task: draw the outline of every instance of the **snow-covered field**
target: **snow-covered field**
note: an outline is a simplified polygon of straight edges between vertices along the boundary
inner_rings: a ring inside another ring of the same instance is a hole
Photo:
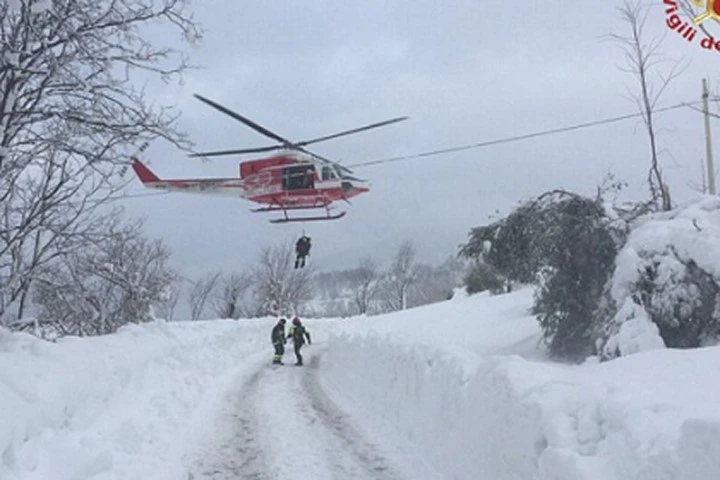
[[[0,480],[234,479],[238,478],[281,479],[365,478],[370,479],[654,479],[719,479],[720,470],[720,347],[686,351],[654,350],[608,362],[569,366],[548,361],[539,342],[540,332],[528,310],[532,291],[528,289],[493,297],[482,294],[384,316],[325,321],[307,320],[315,341],[306,350],[306,367],[270,367],[269,331],[274,320],[156,323],[131,327],[103,338],[65,339],[54,345],[23,335],[0,332]]]

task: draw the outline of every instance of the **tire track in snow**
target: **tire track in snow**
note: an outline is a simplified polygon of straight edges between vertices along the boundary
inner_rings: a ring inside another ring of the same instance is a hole
[[[308,352],[306,366],[298,368],[293,366],[273,367],[263,363],[243,382],[229,389],[222,399],[213,422],[207,426],[205,436],[197,442],[192,480],[306,480],[311,478],[315,480],[401,480],[405,478],[421,478],[400,475],[379,447],[370,442],[353,424],[352,419],[335,404],[321,386],[319,376],[323,351],[317,350],[314,343],[312,352]]]
[[[323,425],[339,442],[347,453],[355,459],[355,463],[363,468],[366,474],[363,478],[375,480],[397,480],[401,478],[392,468],[389,461],[379,452],[378,448],[366,440],[360,432],[354,428],[348,416],[338,408],[325,392],[319,383],[318,374],[320,362],[320,355],[314,355],[307,364],[308,370],[303,377],[302,382],[303,390],[316,417],[320,420]],[[333,478],[342,478],[340,475]]]
[[[236,406],[236,414],[238,422],[238,439],[237,451],[241,458],[238,470],[239,478],[245,478],[255,480],[265,480],[267,469],[264,460],[264,454],[257,442],[258,419],[255,413],[256,409],[255,403],[262,370],[258,370],[246,383],[242,391],[244,396]]]
[[[228,394],[221,411],[214,424],[216,428],[212,438],[208,440],[194,473],[190,478],[194,480],[235,480],[239,479],[256,480],[273,480],[268,474],[265,454],[257,439],[257,433],[259,428],[257,414],[258,389],[263,371],[262,367]]]

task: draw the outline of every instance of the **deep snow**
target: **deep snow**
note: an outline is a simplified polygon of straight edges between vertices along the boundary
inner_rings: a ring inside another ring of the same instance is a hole
[[[23,334],[0,332],[0,480],[93,480],[225,478],[223,471],[258,472],[253,478],[337,478],[339,471],[348,472],[345,478],[484,479],[720,479],[720,347],[684,351],[654,350],[603,363],[591,361],[576,367],[546,360],[537,323],[528,312],[532,297],[529,288],[504,295],[459,296],[447,302],[383,316],[307,322],[316,342],[307,348],[307,367],[270,369],[269,333],[273,319],[150,324],[127,327],[117,334],[99,338],[64,339],[53,345]]]

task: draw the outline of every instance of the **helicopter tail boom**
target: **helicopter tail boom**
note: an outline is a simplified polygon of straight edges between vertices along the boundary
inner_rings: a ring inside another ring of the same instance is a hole
[[[144,164],[137,158],[133,158],[132,167],[138,177],[143,184],[158,182],[162,180],[156,175]]]

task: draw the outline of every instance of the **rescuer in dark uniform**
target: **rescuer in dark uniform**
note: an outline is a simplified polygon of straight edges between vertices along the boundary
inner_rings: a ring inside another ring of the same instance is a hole
[[[276,325],[273,328],[271,332],[271,341],[274,347],[273,364],[283,364],[282,359],[284,352],[284,346],[286,343],[285,330],[286,318],[280,318]]]
[[[292,325],[289,330],[288,338],[293,338],[294,351],[297,359],[296,366],[303,366],[303,358],[300,351],[305,342],[306,338],[309,346],[311,343],[311,338],[309,333],[298,317],[296,315],[292,321]]]

